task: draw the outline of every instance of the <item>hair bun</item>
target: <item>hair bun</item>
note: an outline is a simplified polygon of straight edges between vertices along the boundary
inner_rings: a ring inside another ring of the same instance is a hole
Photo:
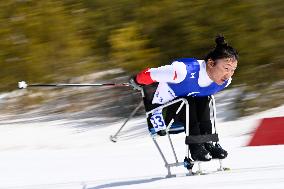
[[[225,37],[222,35],[220,34],[216,36],[215,42],[217,45],[218,46],[228,46],[227,42],[225,41]]]

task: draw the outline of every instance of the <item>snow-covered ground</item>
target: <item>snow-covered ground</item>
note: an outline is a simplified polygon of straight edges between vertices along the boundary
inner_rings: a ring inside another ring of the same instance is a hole
[[[115,123],[101,127],[77,127],[83,120],[64,119],[49,121],[45,119],[5,120],[0,121],[0,189],[82,189],[121,188],[125,189],[132,188],[139,189],[154,188],[173,189],[196,188],[224,188],[229,189],[238,188],[264,188],[284,188],[284,145],[250,147],[246,146],[254,130],[258,125],[260,118],[267,117],[284,116],[284,106],[277,108],[259,114],[234,121],[217,123],[222,146],[230,152],[228,158],[224,160],[223,165],[232,169],[229,171],[206,175],[187,177],[182,176],[187,170],[182,167],[173,168],[173,172],[181,175],[181,177],[165,179],[167,173],[162,160],[147,131],[145,121],[143,117],[132,120],[121,133],[117,143],[110,142],[109,136],[118,130],[122,122]],[[185,153],[184,134],[173,135],[173,139],[179,159],[183,160]],[[158,139],[167,157],[173,160],[170,149],[165,136]],[[203,169],[210,171],[218,168],[217,161],[202,164]]]

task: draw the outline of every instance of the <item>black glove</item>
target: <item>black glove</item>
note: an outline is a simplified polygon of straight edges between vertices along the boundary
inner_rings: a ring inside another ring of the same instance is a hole
[[[131,77],[131,79],[129,81],[129,85],[133,87],[134,90],[142,90],[142,88],[143,90],[142,85],[138,84],[135,79],[135,77]]]

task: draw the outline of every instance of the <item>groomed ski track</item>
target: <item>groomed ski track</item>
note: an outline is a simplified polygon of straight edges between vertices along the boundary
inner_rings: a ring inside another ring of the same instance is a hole
[[[262,117],[283,116],[283,105],[282,107],[256,115],[235,121],[218,123],[218,128],[222,146],[230,152],[228,158],[223,161],[224,167],[231,167],[230,171],[221,172],[196,176],[183,176],[186,172],[185,168],[179,167],[173,169],[173,173],[177,173],[178,177],[165,179],[167,173],[162,160],[151,139],[148,135],[143,117],[132,120],[119,137],[117,143],[110,142],[109,136],[117,131],[122,122],[100,127],[81,128],[76,126],[87,120],[78,120],[72,123],[68,119],[63,120],[44,122],[40,119],[12,120],[0,119],[0,189],[99,189],[103,188],[128,189],[132,188],[139,189],[155,189],[160,188],[167,189],[202,188],[221,188],[232,189],[239,188],[276,189],[284,188],[284,145],[250,147],[246,146],[253,132]],[[184,134],[179,134],[172,137],[180,160],[184,158],[185,151]],[[165,136],[158,139],[167,157],[174,161]],[[218,168],[218,162],[209,162],[202,165],[203,170],[212,171]]]

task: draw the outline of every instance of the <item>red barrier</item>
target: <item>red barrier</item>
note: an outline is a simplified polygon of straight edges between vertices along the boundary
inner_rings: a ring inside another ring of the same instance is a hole
[[[284,117],[276,117],[274,118],[267,118],[263,119],[260,125],[256,130],[253,137],[249,143],[248,146],[254,146],[267,145],[271,145],[284,144]]]

